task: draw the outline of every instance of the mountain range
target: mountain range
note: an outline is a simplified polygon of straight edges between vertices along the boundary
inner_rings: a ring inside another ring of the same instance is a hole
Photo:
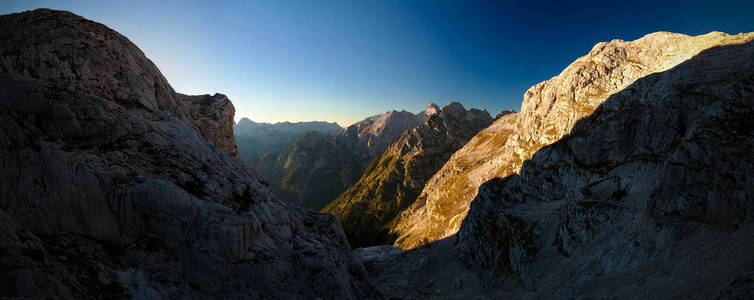
[[[738,299],[752,296],[753,234],[751,197],[754,186],[748,178],[753,166],[754,125],[750,116],[754,109],[754,34],[730,35],[718,32],[697,36],[658,32],[630,42],[619,40],[597,44],[587,55],[576,60],[559,75],[532,87],[525,95],[521,113],[508,120],[501,118],[491,127],[501,127],[489,149],[497,149],[488,165],[475,163],[470,171],[439,171],[423,191],[426,196],[404,214],[404,230],[395,245],[414,250],[402,252],[389,245],[357,250],[373,279],[386,297],[429,298],[464,298],[481,295],[492,298],[601,298],[619,295],[651,299],[681,299],[708,297],[716,299]],[[442,189],[458,179],[442,179],[455,173],[468,178],[477,172],[484,181],[471,201]],[[483,141],[491,130],[485,129],[454,155],[445,167],[452,168],[468,158],[486,157]]]
[[[306,122],[280,122],[272,124],[268,123],[257,123],[247,118],[243,118],[233,125],[233,131],[236,138],[240,156],[246,161],[254,165],[265,155],[269,155],[276,156],[286,148],[294,144],[297,139],[306,133],[311,131],[325,134],[336,133],[344,129],[336,123],[330,123],[322,121]]]
[[[424,123],[405,132],[379,156],[374,159],[366,169],[360,180],[321,210],[336,215],[342,224],[352,246],[356,247],[392,243],[393,238],[389,238],[390,224],[398,213],[412,204],[427,181],[447,160],[451,154],[464,145],[474,134],[491,123],[492,119],[486,111],[474,109],[467,111],[460,103],[452,102],[440,109],[430,109],[433,105],[429,105],[425,111],[428,117]]]
[[[271,188],[276,195],[282,199],[318,210],[329,203],[358,180],[369,163],[391,145],[407,130],[423,123],[431,112],[439,109],[436,105],[430,104],[425,111],[416,114],[406,111],[391,111],[362,120],[337,133],[328,134],[312,131],[306,133],[275,157],[271,155],[265,156],[252,165],[269,179]]]
[[[507,126],[499,123],[516,122],[510,124],[512,131],[502,131],[493,137],[500,141],[485,148],[477,148],[470,144],[457,156],[497,152],[496,156],[472,159],[478,163],[480,159],[489,159],[491,163],[464,171],[478,178],[471,178],[473,186],[461,202],[454,196],[446,197],[442,191],[454,191],[459,189],[445,189],[447,179],[453,181],[457,176],[439,176],[446,179],[433,181],[424,194],[424,205],[414,207],[405,216],[398,234],[402,235],[396,245],[405,248],[412,248],[422,244],[421,240],[428,241],[439,239],[455,233],[464,217],[477,187],[488,180],[497,177],[504,177],[518,173],[524,161],[529,160],[542,146],[554,143],[570,132],[576,122],[588,116],[611,95],[624,89],[636,80],[653,73],[665,71],[690,58],[702,50],[722,44],[737,42],[740,38],[718,33],[694,37],[675,34],[655,33],[632,42],[618,41],[597,44],[586,56],[579,58],[553,79],[535,85],[525,93],[521,111],[515,120],[498,120],[494,126]],[[487,135],[484,131],[479,135]]]
[[[244,119],[234,124],[234,104],[223,94],[189,96],[175,92],[154,64],[128,39],[103,25],[64,11],[40,9],[0,16],[0,284],[0,297],[86,299],[116,298],[385,299],[598,299],[629,298],[652,299],[747,299],[754,296],[754,154],[754,32],[731,35],[719,32],[693,36],[659,31],[633,41],[600,42],[554,77],[533,86],[524,94],[520,112],[504,111],[494,115],[453,102],[441,107],[430,103],[423,112],[391,111],[367,118],[344,129],[331,122],[263,124]]]

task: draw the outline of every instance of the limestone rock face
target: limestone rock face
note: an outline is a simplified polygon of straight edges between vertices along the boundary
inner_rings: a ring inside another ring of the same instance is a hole
[[[498,118],[493,124],[479,132],[449,158],[444,164],[426,183],[416,201],[402,212],[394,221],[390,233],[396,236],[395,245],[408,249],[415,247],[433,240],[446,237],[456,232],[464,218],[480,184],[490,179],[500,176],[502,168],[501,161],[507,154],[503,147],[508,136],[513,130],[517,114],[509,113]]]
[[[425,108],[425,109],[422,113],[427,116],[430,116],[439,113],[441,109],[437,104],[433,103],[429,103]]]
[[[517,113],[513,110],[511,109],[507,109],[499,112],[492,118],[495,120],[497,120],[509,114],[512,114]]]
[[[390,235],[395,218],[399,212],[411,206],[429,179],[448,159],[453,153],[467,143],[472,136],[491,123],[492,119],[486,111],[476,109],[466,110],[460,103],[452,102],[438,111],[429,105],[425,111],[429,117],[423,124],[407,131],[393,144],[371,162],[358,182],[321,210],[338,216],[342,224],[352,246],[357,247],[392,243],[395,237]]]
[[[612,298],[623,294],[642,299],[751,298],[754,254],[754,184],[749,175],[754,168],[754,156],[750,150],[754,144],[754,33],[731,36],[719,32],[693,37],[659,32],[633,42],[599,43],[589,55],[579,59],[555,79],[561,84],[546,82],[536,85],[524,99],[559,107],[562,99],[575,108],[574,98],[547,90],[569,90],[576,96],[591,84],[569,88],[564,74],[584,74],[568,71],[575,66],[587,66],[591,58],[625,54],[640,44],[644,52],[677,64],[673,65],[649,58],[624,59],[622,63],[648,74],[605,97],[554,143],[539,148],[517,171],[482,184],[457,234],[399,253],[367,249],[355,251],[369,260],[365,266],[386,297],[431,298],[564,299]],[[571,120],[570,110],[562,116],[538,112],[542,107],[525,102],[515,124],[532,124],[520,118],[545,115],[554,120]],[[515,127],[505,140],[506,146],[525,135],[546,142],[551,134]],[[616,74],[595,72],[587,82],[626,81]],[[665,68],[649,74],[639,62],[652,62]],[[694,53],[685,60],[674,56],[678,54]],[[611,70],[629,70],[617,65]],[[609,49],[609,55],[597,49]],[[539,127],[547,132],[551,127]]]
[[[233,128],[236,138],[240,155],[245,161],[256,167],[262,156],[269,155],[272,157],[276,157],[286,148],[292,145],[304,134],[311,131],[327,134],[340,132],[343,129],[336,123],[330,123],[321,121],[307,122],[279,122],[274,124],[253,122],[247,118],[242,118]]]
[[[748,176],[754,169],[754,118],[754,34],[729,35],[718,33],[689,37],[662,33],[650,35],[628,45],[627,53],[633,46],[645,44],[641,53],[658,53],[649,57],[639,56],[623,63],[633,65],[638,61],[665,67],[676,61],[675,54],[695,53],[691,58],[666,70],[642,77],[603,101],[554,144],[541,148],[521,168],[519,174],[489,181],[481,187],[458,233],[456,247],[461,258],[490,281],[513,279],[530,295],[537,293],[565,299],[578,296],[631,295],[640,298],[701,298],[712,296],[716,290],[737,276],[754,268],[754,246],[748,243],[754,239],[754,182]],[[535,90],[548,91],[549,82],[535,86],[528,100],[559,108],[560,94],[555,93],[551,101]],[[531,103],[525,103],[521,119],[544,115]],[[530,131],[514,138],[530,137],[542,144],[552,137]],[[595,50],[623,53],[623,48],[599,43]],[[621,79],[605,74],[604,82]],[[539,127],[546,132],[557,125]],[[589,56],[605,57],[593,51]],[[554,90],[568,90],[559,84]],[[572,114],[566,113],[563,119],[570,120]]]
[[[512,131],[502,131],[496,139],[502,143],[492,145],[502,149],[492,150],[503,155],[491,162],[495,166],[485,166],[485,174],[476,178],[503,177],[518,173],[523,163],[542,147],[551,144],[570,132],[577,121],[592,114],[596,108],[613,94],[624,89],[638,79],[653,73],[665,71],[694,56],[703,50],[720,45],[741,42],[746,36],[730,36],[719,31],[697,37],[665,32],[657,32],[634,41],[615,40],[599,43],[586,55],[576,60],[557,76],[532,87],[525,93],[521,111],[517,116]],[[407,213],[396,245],[405,248],[411,248],[452,234],[457,230],[472,197],[447,198],[443,190],[434,189],[427,193],[425,207],[416,207]],[[475,189],[483,182],[472,182]],[[456,181],[455,177],[445,180]],[[463,173],[475,173],[475,171],[466,171]],[[485,148],[474,152],[484,152]],[[506,121],[497,120],[495,124]]]
[[[67,12],[42,9],[0,17],[0,210],[0,297],[99,299],[125,297],[152,299],[169,298],[311,298],[315,296],[330,298],[381,297],[369,283],[359,259],[354,256],[335,217],[307,211],[276,199],[260,180],[259,174],[238,160],[232,133],[233,106],[225,96],[185,96],[176,94],[158,70],[129,39],[99,24]]]
[[[405,111],[391,111],[367,118],[350,126],[337,134],[327,134],[316,132],[309,132],[300,137],[293,145],[276,157],[270,156],[263,157],[254,164],[269,179],[272,190],[280,198],[318,210],[322,208],[355,183],[361,176],[368,164],[398,139],[407,130],[421,125],[436,106],[429,105],[430,113],[422,112],[415,114]]]
[[[241,158],[236,144],[236,140],[233,133],[234,117],[235,110],[231,102],[226,96],[221,94],[209,95],[190,96],[181,94],[176,94],[189,108],[189,116],[193,122],[194,126],[199,132],[209,143],[216,146],[226,153],[236,158]]]
[[[415,114],[405,111],[390,111],[379,115],[373,116],[349,126],[346,130],[345,135],[351,139],[355,138],[358,147],[367,151],[367,156],[371,157],[375,157],[381,153],[401,136],[404,131],[415,127],[423,123],[432,113],[437,108],[431,104],[427,106],[432,110],[429,112],[422,112]]]

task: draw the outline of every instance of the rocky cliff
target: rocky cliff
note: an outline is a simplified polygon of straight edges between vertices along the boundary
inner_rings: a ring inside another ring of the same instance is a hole
[[[520,174],[491,181],[482,186],[458,234],[457,248],[463,259],[476,269],[513,274],[525,290],[551,293],[554,297],[567,298],[587,294],[592,296],[630,294],[640,298],[696,298],[713,294],[728,281],[754,268],[754,249],[748,241],[754,240],[754,206],[751,200],[754,193],[754,183],[745,177],[754,169],[754,121],[754,34],[732,36],[716,33],[695,37],[659,33],[638,41],[658,40],[645,48],[677,49],[691,55],[690,59],[665,71],[643,77],[600,103],[589,116],[577,122],[567,135],[552,145],[538,151],[521,169]],[[553,267],[553,259],[565,268],[555,274],[545,272]],[[597,45],[598,50],[613,48],[609,45]],[[534,87],[546,90],[547,84]]]
[[[194,127],[210,144],[214,145],[226,153],[236,158],[241,158],[233,132],[234,116],[235,110],[231,102],[226,96],[221,94],[190,96],[177,93],[178,98],[184,103],[188,110],[187,112]]]
[[[358,251],[367,259],[367,267],[386,296],[419,297],[462,297],[480,294],[496,298],[600,298],[621,295],[632,298],[667,299],[751,297],[751,275],[754,268],[754,206],[751,202],[754,186],[748,175],[754,167],[754,157],[750,150],[754,144],[754,34],[729,35],[717,32],[695,37],[668,33],[655,33],[633,42],[615,41],[600,44],[553,79],[536,85],[527,92],[516,126],[504,145],[512,151],[507,162],[515,172],[486,182],[481,187],[456,235],[400,254],[373,255],[378,249]],[[455,283],[452,287],[435,284],[440,280]],[[433,267],[432,262],[445,261],[444,268]]]
[[[634,41],[617,40],[596,44],[588,54],[576,60],[557,76],[532,87],[525,93],[521,111],[516,118],[512,132],[503,131],[495,138],[505,143],[493,146],[503,148],[492,151],[504,154],[482,169],[479,178],[503,177],[518,173],[523,163],[542,147],[551,144],[566,135],[577,121],[589,115],[612,94],[622,90],[638,79],[652,73],[665,71],[692,57],[705,49],[739,41],[741,37],[718,33],[696,36],[659,32]],[[453,234],[465,215],[472,197],[445,197],[445,192],[435,189],[443,184],[428,187],[425,206],[412,208],[405,216],[397,245],[403,248],[411,248]],[[507,120],[498,120],[494,126],[499,126]],[[478,186],[483,182],[478,181],[471,184]],[[455,177],[446,180],[454,181]]]
[[[358,182],[321,210],[336,215],[340,220],[352,246],[359,247],[386,244],[392,244],[394,238],[389,235],[393,225],[393,220],[399,212],[413,204],[426,182],[448,159],[454,152],[460,148],[475,134],[492,122],[490,115],[485,111],[475,109],[467,110],[459,103],[453,102],[438,110],[433,110],[431,105],[425,110],[430,116],[423,124],[404,132],[400,138],[371,162]]]
[[[516,113],[515,110],[511,109],[507,109],[499,112],[493,117],[494,122],[495,121],[501,118],[510,114],[514,114]]]
[[[307,211],[277,200],[261,182],[257,173],[238,160],[232,130],[233,106],[224,95],[186,96],[176,94],[156,67],[129,40],[106,27],[67,12],[42,9],[0,16],[0,219],[0,297],[63,298],[105,298],[128,297],[149,299],[172,298],[310,298],[316,296],[331,298],[380,297],[367,280],[359,259],[354,257],[336,218]]]
[[[416,114],[405,111],[391,111],[370,117],[354,124],[336,134],[326,134],[315,132],[309,132],[302,136],[290,147],[277,156],[263,156],[255,165],[270,180],[270,186],[276,195],[283,199],[319,210],[355,183],[360,178],[368,164],[399,138],[407,130],[420,125],[427,119],[428,111],[439,109],[434,105],[429,105],[427,110]]]
[[[254,122],[246,118],[242,118],[233,128],[236,138],[240,155],[244,160],[256,167],[260,159],[264,155],[271,155],[275,157],[286,148],[294,144],[298,138],[310,131],[326,134],[341,132],[342,128],[337,123],[319,122],[281,122],[272,124],[268,123],[260,123]]]
[[[422,188],[415,202],[403,209],[390,228],[390,234],[397,236],[394,244],[403,248],[409,249],[431,241],[451,235],[457,231],[468,210],[469,205],[475,196],[479,186],[484,182],[501,175],[504,169],[500,163],[507,154],[503,146],[515,125],[517,114],[510,112],[498,117],[494,124],[480,131],[461,148],[450,156],[444,164],[427,182]]]

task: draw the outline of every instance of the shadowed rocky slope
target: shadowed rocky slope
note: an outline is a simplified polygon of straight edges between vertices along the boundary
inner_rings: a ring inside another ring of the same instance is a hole
[[[331,298],[380,297],[370,285],[359,259],[353,256],[336,217],[309,212],[275,199],[254,171],[239,161],[232,130],[233,106],[224,95],[187,96],[176,94],[154,65],[126,38],[104,26],[64,11],[41,10],[0,16],[0,218],[0,297],[117,298],[311,298],[316,295]]]
[[[338,216],[353,247],[359,247],[386,244],[392,244],[394,237],[389,236],[393,220],[398,213],[412,204],[427,181],[447,160],[452,154],[466,143],[472,136],[491,123],[492,119],[487,112],[475,109],[467,111],[460,103],[452,102],[433,114],[421,125],[407,131],[381,155],[374,159],[358,182],[321,210]]]
[[[497,141],[485,146],[473,149],[462,149],[461,153],[472,153],[455,156],[459,159],[470,156],[479,156],[484,159],[487,152],[496,153],[488,164],[459,165],[467,169],[455,176],[449,175],[452,167],[459,164],[451,160],[446,169],[433,178],[423,192],[419,202],[404,213],[396,234],[400,236],[395,245],[405,248],[411,248],[454,234],[466,214],[472,197],[469,197],[483,181],[495,177],[503,177],[518,173],[523,162],[531,157],[537,150],[558,140],[570,131],[576,121],[589,115],[611,95],[625,88],[636,80],[652,73],[667,70],[692,57],[701,51],[715,46],[745,41],[744,36],[731,36],[718,32],[697,36],[658,32],[634,41],[617,40],[599,43],[586,55],[577,59],[557,76],[532,87],[525,93],[521,111],[516,118],[511,131],[503,130],[489,138]],[[464,176],[471,176],[472,193],[459,195],[447,191]],[[507,127],[508,119],[499,119],[493,126]]]
[[[343,129],[336,123],[320,122],[281,122],[272,124],[268,123],[260,123],[254,122],[246,118],[242,118],[233,128],[237,140],[239,152],[242,158],[246,161],[255,166],[263,155],[270,155],[275,158],[286,148],[292,145],[304,134],[311,131],[327,134],[340,132]]]
[[[614,297],[618,298],[667,299],[751,297],[754,262],[754,206],[751,202],[754,184],[749,175],[754,168],[754,118],[754,34],[731,36],[719,33],[696,37],[660,33],[648,36],[643,40],[666,36],[660,51],[650,44],[642,51],[657,51],[663,55],[688,51],[681,48],[697,44],[683,42],[690,39],[708,39],[707,49],[694,52],[691,58],[668,70],[643,77],[608,97],[558,141],[537,151],[521,168],[519,174],[491,180],[482,185],[457,234],[405,253],[373,249],[359,250],[371,275],[387,296],[418,297],[465,297],[482,294],[498,298],[548,298],[561,299]],[[523,119],[535,105],[524,103]],[[453,288],[436,282],[454,282]],[[606,49],[604,43],[594,49]]]
[[[368,164],[384,151],[406,131],[423,123],[432,112],[440,109],[432,103],[425,111],[415,114],[405,111],[390,111],[383,114],[373,116],[352,125],[337,134],[325,134],[317,132],[308,132],[301,137],[290,147],[277,156],[264,156],[254,165],[269,179],[271,189],[280,198],[319,210],[336,198],[343,192],[358,181]]]

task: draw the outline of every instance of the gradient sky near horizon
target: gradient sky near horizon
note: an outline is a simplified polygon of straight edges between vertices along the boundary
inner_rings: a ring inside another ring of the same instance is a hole
[[[492,114],[507,108],[519,110],[525,91],[532,85],[556,75],[572,61],[588,52],[597,42],[615,39],[633,40],[654,31],[669,31],[695,35],[715,31],[734,33],[754,31],[754,1],[645,1],[596,2],[580,1],[281,1],[72,1],[2,0],[0,4],[1,14],[43,7],[67,10],[104,24],[128,37],[157,65],[176,91],[188,94],[222,93],[228,95],[236,107],[236,120],[244,117],[263,122],[325,120],[345,126],[369,116],[393,109],[419,112],[430,101],[441,105],[455,100],[467,107],[485,108]]]

